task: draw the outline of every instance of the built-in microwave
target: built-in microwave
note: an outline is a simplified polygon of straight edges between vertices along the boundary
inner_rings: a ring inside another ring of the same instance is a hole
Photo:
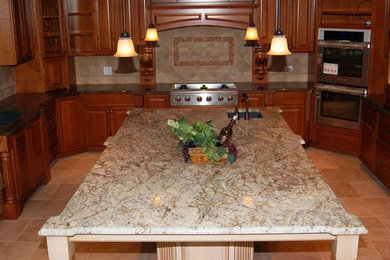
[[[323,83],[329,83],[361,87],[368,87],[369,67],[370,45],[370,30],[329,29],[319,28],[318,37],[317,81]]]

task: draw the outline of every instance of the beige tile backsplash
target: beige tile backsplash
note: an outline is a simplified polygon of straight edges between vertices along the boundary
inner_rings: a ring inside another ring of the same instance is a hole
[[[251,82],[252,52],[251,47],[245,47],[245,31],[237,29],[206,26],[197,26],[163,31],[159,31],[160,40],[156,49],[156,78],[158,83],[189,82],[227,82],[231,81],[238,82]],[[75,57],[76,79],[77,84],[131,83],[139,83],[139,57],[127,58],[118,58],[111,56],[82,56]],[[313,55],[306,53],[295,53],[288,56],[269,56],[269,81],[302,81],[313,80],[314,73],[313,68]],[[111,66],[113,75],[103,75],[103,66]],[[284,66],[293,66],[293,71],[289,72],[284,71]]]
[[[16,93],[15,77],[14,68],[12,67],[0,66],[0,99],[3,99],[8,97]]]

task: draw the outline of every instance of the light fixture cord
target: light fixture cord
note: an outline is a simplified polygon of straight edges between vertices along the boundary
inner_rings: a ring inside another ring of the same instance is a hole
[[[277,0],[277,31],[280,31],[280,0]]]
[[[123,5],[122,3],[123,7],[123,32],[126,32],[126,5],[125,0],[123,0]]]
[[[251,22],[250,20],[251,25],[254,24],[254,4],[256,0],[253,0],[251,6],[252,15],[251,16]]]
[[[150,23],[153,24],[152,8],[152,0],[150,0]]]

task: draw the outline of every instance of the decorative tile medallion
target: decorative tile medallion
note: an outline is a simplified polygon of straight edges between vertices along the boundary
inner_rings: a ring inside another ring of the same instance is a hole
[[[233,65],[234,61],[234,37],[174,37],[174,66],[226,66]]]

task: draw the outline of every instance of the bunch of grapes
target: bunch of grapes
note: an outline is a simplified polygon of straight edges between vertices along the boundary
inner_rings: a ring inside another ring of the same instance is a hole
[[[193,148],[197,146],[195,144],[191,142],[188,142],[184,144],[182,148],[182,152],[183,156],[185,162],[187,163],[190,157],[189,153],[188,152],[188,148]]]
[[[228,158],[231,163],[233,163],[237,157],[237,153],[238,153],[236,146],[232,143],[228,141],[224,143],[223,142],[222,146],[229,149],[229,156]]]

